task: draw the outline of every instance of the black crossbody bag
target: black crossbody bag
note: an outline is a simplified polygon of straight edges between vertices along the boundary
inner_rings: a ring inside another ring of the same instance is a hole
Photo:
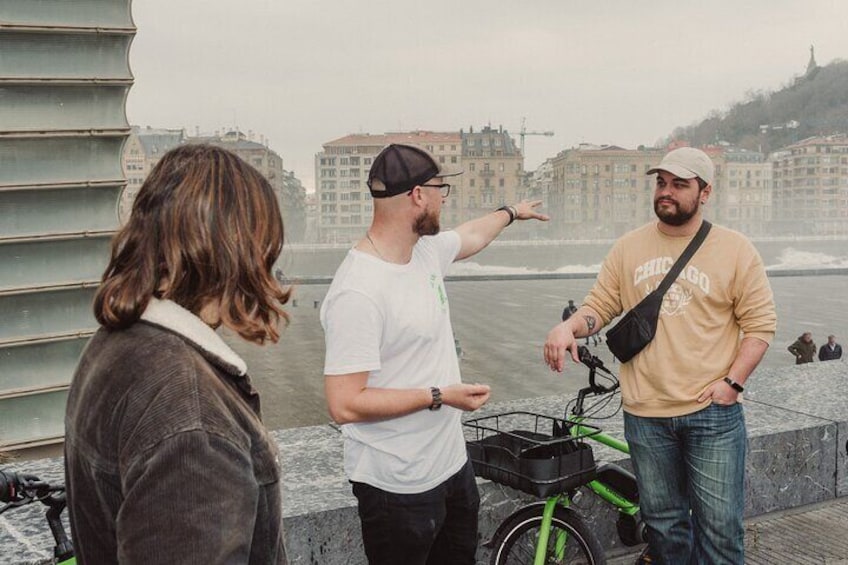
[[[711,228],[711,223],[704,220],[695,236],[656,289],[649,294],[623,317],[616,325],[606,332],[607,345],[616,358],[623,363],[627,362],[643,349],[654,338],[657,328],[659,315],[664,295],[705,239]]]

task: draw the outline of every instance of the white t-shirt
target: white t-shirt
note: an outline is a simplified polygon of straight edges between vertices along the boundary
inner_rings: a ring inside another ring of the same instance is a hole
[[[443,387],[461,381],[443,276],[459,252],[461,243],[457,232],[447,231],[436,236],[420,238],[413,250],[411,261],[404,265],[393,264],[354,249],[350,250],[337,271],[321,308],[320,317],[326,339],[325,376],[341,375],[368,371],[368,387],[405,389]],[[432,489],[460,470],[468,458],[461,426],[461,411],[445,405],[438,411],[423,410],[393,419],[343,425],[345,473],[349,479],[395,493],[419,493]]]

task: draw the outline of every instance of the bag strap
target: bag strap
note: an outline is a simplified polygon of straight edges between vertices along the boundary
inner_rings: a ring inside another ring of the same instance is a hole
[[[660,296],[664,295],[679,275],[682,270],[706,238],[712,226],[707,220],[703,220],[699,230],[659,285],[653,292]]]

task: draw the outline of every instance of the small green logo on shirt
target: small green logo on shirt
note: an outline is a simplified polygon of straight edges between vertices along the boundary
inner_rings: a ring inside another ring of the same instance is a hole
[[[447,296],[443,284],[441,277],[435,274],[430,274],[430,282],[431,288],[435,289],[436,296],[443,311],[447,310],[446,309],[447,303]]]

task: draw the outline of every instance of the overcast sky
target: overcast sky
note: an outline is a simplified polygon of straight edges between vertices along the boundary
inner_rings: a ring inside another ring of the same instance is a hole
[[[688,125],[745,98],[751,90],[775,91],[805,70],[813,44],[819,66],[848,57],[848,0],[569,1],[395,0],[335,1],[309,0],[133,0],[132,11],[138,31],[129,54],[135,82],[129,94],[127,113],[131,124],[206,133],[235,126],[262,136],[311,191],[314,174],[313,158],[325,142],[350,134],[419,129],[445,131],[501,125],[517,137],[524,116],[528,131],[554,130],[555,137],[526,136],[526,168],[531,170],[561,150],[583,142],[617,144],[628,148],[653,144],[681,125]]]

